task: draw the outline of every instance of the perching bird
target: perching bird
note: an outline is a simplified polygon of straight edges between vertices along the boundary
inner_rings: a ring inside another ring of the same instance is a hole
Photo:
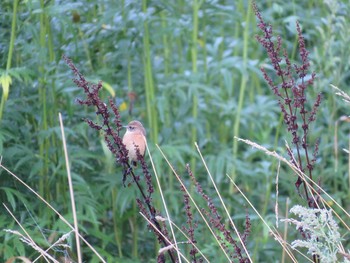
[[[125,134],[123,138],[123,142],[126,147],[128,151],[128,155],[129,159],[134,166],[137,166],[137,156],[135,146],[138,147],[139,151],[142,156],[144,156],[145,151],[146,147],[146,131],[141,122],[137,121],[138,120],[132,120],[127,126],[123,126],[127,129]]]

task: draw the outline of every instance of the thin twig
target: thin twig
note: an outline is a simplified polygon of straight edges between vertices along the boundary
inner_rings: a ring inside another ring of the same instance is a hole
[[[64,130],[64,127],[61,113],[59,113],[59,119],[61,131],[63,147],[64,151],[68,181],[70,195],[72,210],[75,232],[76,247],[77,251],[78,261],[80,263],[82,263],[82,257],[80,243],[79,234],[79,230],[77,217],[75,203],[74,192],[71,175],[70,170],[68,154]]]
[[[147,152],[148,152],[148,156],[150,157],[151,164],[153,169],[157,184],[160,194],[165,211],[169,222],[171,222],[171,219],[166,203],[161,186],[157,172],[151,155],[147,144],[147,141],[145,140]],[[177,251],[179,263],[181,263],[181,259],[179,249],[177,243],[175,234],[171,223],[169,225],[174,240],[175,248],[176,252]]]
[[[23,231],[27,237],[25,238],[22,234],[18,232],[19,235],[23,237],[27,244],[31,246],[42,255],[47,262],[49,262],[48,258],[54,262],[56,263],[60,263],[52,257],[52,256],[47,253],[39,246],[34,241],[29,234],[17,219],[6,205],[3,202],[3,205],[7,211],[20,227]]]
[[[141,212],[139,212],[142,217],[149,223],[156,232],[164,238],[171,248],[174,248],[183,259],[188,263],[190,263],[191,262],[187,260],[183,254],[179,251],[178,247],[171,243],[171,242],[158,228],[153,222],[148,219],[146,215],[145,215]]]
[[[243,241],[239,232],[238,231],[236,226],[233,221],[223,200],[219,191],[208,167],[203,157],[199,148],[198,144],[195,141],[195,144],[197,151],[199,154],[203,164],[209,176],[217,194],[224,209],[228,218],[230,221],[231,225],[233,228],[247,256],[251,263],[252,262],[253,262],[245,245]]]

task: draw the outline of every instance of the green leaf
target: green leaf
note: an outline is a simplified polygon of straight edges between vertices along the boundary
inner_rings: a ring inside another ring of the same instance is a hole
[[[7,99],[9,94],[9,90],[11,83],[12,85],[12,80],[11,76],[6,73],[2,73],[4,74],[1,74],[0,79],[0,83],[2,87],[3,91],[3,97],[6,102]]]

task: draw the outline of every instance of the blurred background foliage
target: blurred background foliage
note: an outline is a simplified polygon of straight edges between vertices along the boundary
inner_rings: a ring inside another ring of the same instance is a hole
[[[3,164],[36,190],[67,218],[71,220],[71,214],[62,143],[58,125],[58,112],[63,113],[75,192],[78,216],[82,232],[98,252],[111,262],[155,262],[158,248],[154,237],[140,217],[134,199],[138,195],[133,186],[124,189],[121,182],[122,175],[99,135],[81,120],[86,117],[94,119],[96,114],[75,103],[84,94],[73,85],[71,72],[61,59],[62,54],[69,56],[88,79],[95,82],[102,80],[104,84],[101,96],[106,99],[111,96],[119,106],[124,124],[133,119],[141,120],[147,128],[149,147],[159,173],[169,207],[175,221],[179,225],[185,224],[183,199],[176,180],[155,146],[159,144],[185,181],[189,184],[184,165],[190,163],[196,176],[209,195],[214,192],[194,147],[194,141],[198,143],[234,219],[243,225],[246,210],[243,200],[228,183],[226,173],[236,180],[259,211],[274,224],[275,180],[278,162],[234,140],[234,136],[247,138],[285,155],[284,140],[290,139],[286,133],[277,102],[260,73],[260,67],[270,68],[267,56],[254,38],[257,33],[255,16],[251,8],[251,1],[233,0],[190,1],[144,0],[140,1],[116,0],[95,1],[3,0],[0,4],[0,71],[1,77],[0,148]],[[330,83],[346,91],[350,83],[349,59],[350,47],[350,1],[276,1],[266,0],[257,2],[263,16],[283,38],[285,46],[294,61],[299,61],[295,21],[300,21],[311,59],[312,69],[318,74],[315,86],[308,93],[310,106],[317,93],[322,92],[324,99],[310,135],[312,140],[321,139],[319,155],[315,172],[323,187],[349,211],[350,203],[348,157],[341,149],[348,148],[348,123],[337,121],[341,116],[349,114],[349,110],[330,88]],[[58,217],[6,172],[0,170],[0,200],[7,205],[40,245],[47,247],[69,230]],[[247,246],[256,262],[279,262],[282,251],[253,212],[248,209],[252,222],[252,232]],[[0,261],[19,255],[35,258],[38,254],[13,235],[0,230]],[[280,215],[286,214],[286,198],[290,197],[292,204],[305,202],[297,196],[294,184],[296,178],[291,171],[282,169],[280,176]],[[199,227],[198,245],[207,253],[209,258],[221,261],[211,236]],[[18,229],[16,223],[1,206],[0,229]],[[84,261],[99,262],[87,247],[83,246]],[[74,252],[57,249],[53,252],[57,258],[70,254],[75,259]],[[335,134],[338,141],[338,154],[334,149]],[[290,230],[289,240],[293,240],[294,231]],[[158,208],[162,211],[161,203],[155,198]]]

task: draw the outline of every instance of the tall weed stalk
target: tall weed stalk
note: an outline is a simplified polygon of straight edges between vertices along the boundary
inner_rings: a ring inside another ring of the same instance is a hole
[[[293,64],[288,56],[287,50],[282,47],[282,38],[279,36],[275,37],[273,34],[272,26],[266,23],[262,17],[255,3],[254,2],[253,6],[258,22],[258,26],[264,35],[256,37],[258,41],[266,51],[269,57],[274,73],[269,72],[265,69],[261,68],[264,78],[277,98],[284,121],[287,127],[287,131],[291,134],[293,148],[287,146],[287,152],[293,165],[299,169],[302,173],[306,173],[311,181],[310,188],[302,177],[298,174],[295,186],[300,194],[299,186],[303,185],[304,195],[310,208],[319,209],[321,205],[319,198],[313,187],[313,184],[315,180],[313,172],[318,152],[319,142],[315,141],[313,149],[310,145],[310,124],[315,121],[317,112],[321,103],[321,94],[318,94],[310,110],[308,104],[308,88],[312,87],[316,76],[315,72],[309,73],[310,68],[309,53],[306,49],[305,41],[301,31],[300,25],[296,21],[296,27],[298,36],[299,50],[299,54],[301,61],[301,65]],[[319,262],[319,258],[317,254],[313,254],[313,262]],[[299,232],[304,233],[301,227]]]

